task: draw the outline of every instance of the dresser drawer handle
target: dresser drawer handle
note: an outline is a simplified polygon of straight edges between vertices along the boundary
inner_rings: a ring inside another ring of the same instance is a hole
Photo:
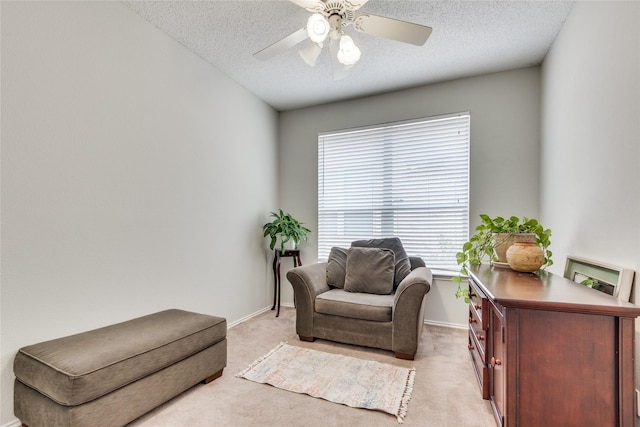
[[[477,323],[477,320],[470,316],[469,319],[469,323]]]
[[[494,358],[496,357],[492,357],[490,363],[491,367],[498,366],[502,365],[502,361],[499,359]]]
[[[482,341],[486,338],[484,336],[480,335],[477,336],[478,341]]]
[[[476,348],[471,344],[468,345],[468,350],[473,350]]]
[[[474,307],[476,310],[481,310],[481,306],[477,304],[475,304]]]

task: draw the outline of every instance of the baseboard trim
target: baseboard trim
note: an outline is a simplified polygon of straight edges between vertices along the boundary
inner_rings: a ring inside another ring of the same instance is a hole
[[[228,329],[229,329],[240,324],[245,322],[271,309],[272,308],[268,306],[244,317],[233,322],[228,324]]]
[[[425,319],[424,324],[429,325],[438,326],[456,329],[464,329],[464,330],[468,329],[468,324],[457,324],[453,323],[443,322],[428,320]]]
[[[20,420],[16,419],[14,420],[1,426],[0,427],[21,427],[22,424],[21,424]]]
[[[456,329],[468,329],[468,324],[458,324],[446,322],[442,322],[424,319],[424,324],[429,325],[438,326]],[[228,329],[238,325],[247,321],[267,311],[271,310],[271,307],[268,306],[244,317],[229,324],[228,325]],[[281,303],[281,307],[295,308],[295,305],[291,303]],[[1,427],[9,427],[7,426],[0,426]]]

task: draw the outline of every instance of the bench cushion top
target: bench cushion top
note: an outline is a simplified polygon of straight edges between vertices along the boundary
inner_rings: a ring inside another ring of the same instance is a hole
[[[109,326],[25,347],[19,350],[14,361],[14,374],[19,381],[49,397],[57,403],[68,406],[78,405],[97,398],[184,359],[226,338],[226,319],[219,317],[172,309]]]

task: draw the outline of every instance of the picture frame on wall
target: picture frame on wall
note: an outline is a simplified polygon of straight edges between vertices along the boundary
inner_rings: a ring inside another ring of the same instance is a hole
[[[577,283],[584,284],[589,283],[589,286],[596,290],[613,296],[621,300],[628,302],[631,294],[631,290],[635,273],[634,270],[628,269],[583,258],[568,255],[565,266],[564,277]]]

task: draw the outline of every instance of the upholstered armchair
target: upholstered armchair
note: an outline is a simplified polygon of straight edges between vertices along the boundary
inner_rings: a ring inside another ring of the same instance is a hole
[[[286,274],[294,289],[296,308],[296,331],[302,341],[312,341],[316,338],[394,351],[396,358],[413,360],[416,354],[424,319],[424,301],[432,282],[432,274],[421,258],[407,256],[398,238],[355,241],[350,249],[332,248],[328,262],[296,267]]]

